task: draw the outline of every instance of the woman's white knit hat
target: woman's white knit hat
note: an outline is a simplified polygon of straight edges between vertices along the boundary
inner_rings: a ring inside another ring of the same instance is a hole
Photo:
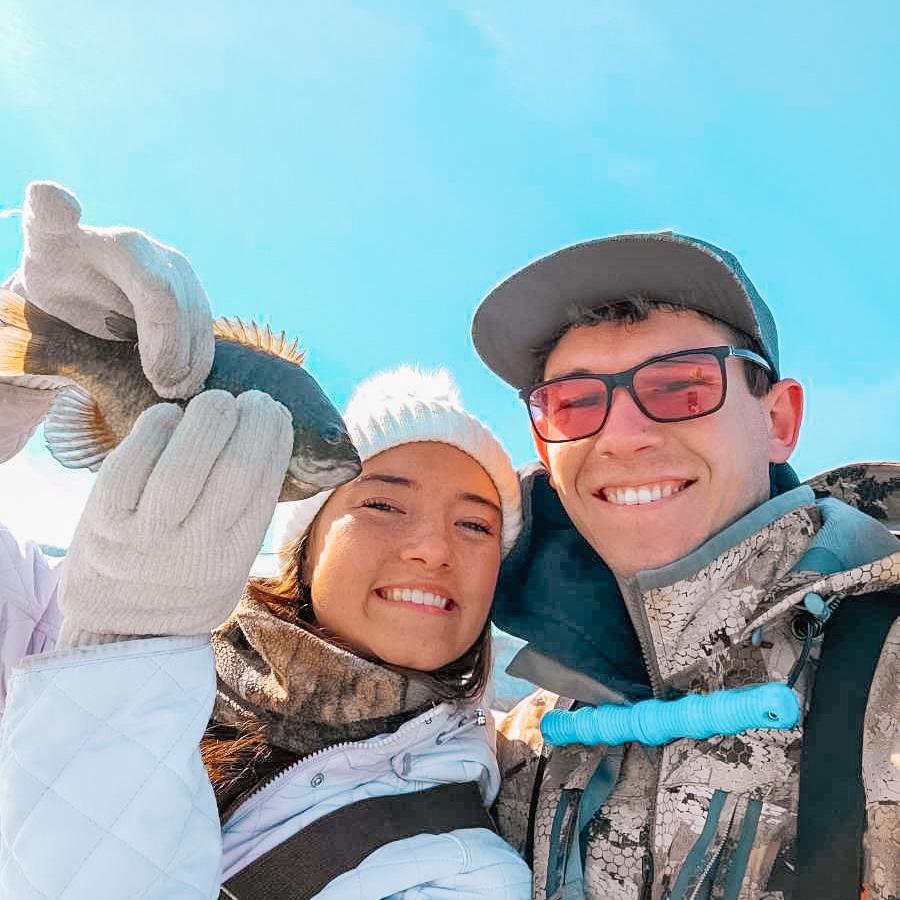
[[[502,515],[501,545],[504,557],[512,547],[521,529],[521,492],[517,474],[505,449],[487,427],[463,409],[457,387],[449,373],[443,369],[427,372],[406,365],[378,373],[360,384],[351,397],[344,414],[344,422],[363,462],[385,450],[408,443],[428,441],[446,443],[465,452],[481,465],[493,481],[499,495]],[[326,491],[304,500],[279,504],[274,519],[274,547],[283,551],[308,528],[333,491]]]

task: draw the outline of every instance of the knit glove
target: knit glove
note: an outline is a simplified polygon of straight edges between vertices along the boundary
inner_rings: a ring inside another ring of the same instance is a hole
[[[24,246],[19,269],[3,284],[51,314],[97,337],[115,339],[105,321],[113,312],[136,320],[142,366],[155,391],[162,397],[187,398],[199,391],[211,368],[214,352],[211,314],[207,297],[186,257],[134,228],[93,228],[80,225],[81,205],[72,193],[50,181],[29,183],[22,211]],[[54,397],[58,379],[25,377],[0,379],[0,391],[8,408],[21,401],[22,409],[15,417],[0,419],[0,462],[3,448],[20,447],[39,423]],[[45,394],[11,393],[5,389],[8,383]]]
[[[283,406],[259,391],[249,391],[236,398],[223,391],[205,391],[192,400],[184,411],[174,404],[157,404],[143,413],[128,436],[103,464],[78,525],[63,569],[59,604],[65,618],[58,646],[101,643],[133,636],[165,634],[191,635],[209,632],[223,622],[237,604],[271,518],[288,464],[292,446],[291,416]]]

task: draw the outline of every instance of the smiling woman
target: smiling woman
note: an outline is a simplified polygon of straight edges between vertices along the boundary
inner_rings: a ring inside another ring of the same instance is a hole
[[[61,897],[70,883],[86,885],[79,897],[171,896],[165,888],[192,884],[198,896],[282,897],[281,884],[325,900],[349,897],[530,897],[529,868],[496,832],[486,812],[500,789],[491,718],[480,707],[491,672],[490,609],[501,560],[522,526],[519,482],[507,454],[490,431],[462,409],[450,376],[404,368],[362,384],[344,417],[365,466],[359,477],[326,494],[282,506],[281,572],[270,578],[252,578],[236,608],[209,640],[196,630],[150,639],[107,609],[94,637],[71,623],[78,592],[69,588],[65,648],[33,662],[19,677],[6,715],[32,709],[49,665],[61,688],[43,720],[66,722],[48,744],[45,724],[17,730],[7,750],[0,748],[0,780],[18,785],[13,797],[1,791],[5,839],[40,832],[41,842],[17,841],[17,868],[0,866],[17,897],[19,884],[41,882],[46,897]],[[211,478],[220,490],[206,499],[218,509],[231,493],[272,499],[261,511],[267,523],[290,450],[288,414],[263,395],[235,399],[208,391],[187,406],[186,419],[218,422],[234,406],[244,453]],[[156,528],[147,545],[126,542],[132,566],[151,567],[156,578],[152,604],[171,591],[172,565],[153,563],[163,543],[193,571],[219,578],[235,554],[224,542],[230,531],[244,535],[253,523],[226,510],[225,523],[210,529],[225,549],[215,563],[202,565],[188,527]],[[167,449],[185,435],[178,422],[169,441],[145,416],[97,476],[101,496],[123,497],[117,475],[130,483],[146,435],[167,446],[138,502],[138,513],[155,486],[159,503],[184,498],[183,467],[165,467]],[[19,792],[62,768],[78,773],[78,783],[93,786],[67,796],[64,812],[40,822],[15,813],[33,807]],[[84,840],[110,848],[105,856],[80,847],[63,859],[52,849],[88,814],[93,826]],[[37,779],[15,775],[15,759],[32,757],[32,739],[46,749]],[[285,444],[278,460],[266,458],[265,410]],[[76,533],[66,574],[72,579],[89,538]],[[249,465],[258,457],[269,488],[255,487]],[[206,459],[206,440],[190,445],[194,458]],[[114,712],[91,714],[100,695]],[[155,747],[136,764],[133,748]],[[137,824],[123,839],[122,818]],[[242,414],[252,405],[264,407],[252,419]],[[117,573],[123,568],[114,557],[106,562]],[[102,856],[103,872],[90,868]],[[201,607],[197,590],[187,598]],[[60,840],[45,840],[48,827]]]
[[[249,797],[281,770],[342,740],[363,741],[370,771],[360,783],[353,751],[346,753],[348,773],[335,766],[349,793],[406,793],[411,777],[433,783],[469,779],[452,761],[464,747],[433,757],[435,733],[443,746],[450,728],[466,746],[464,757],[477,760],[489,784],[498,780],[488,734],[490,718],[473,709],[487,687],[491,663],[489,614],[501,558],[513,543],[520,527],[520,485],[507,455],[491,432],[461,408],[455,388],[446,373],[425,374],[407,367],[374,378],[357,389],[344,416],[363,463],[362,475],[336,490],[282,507],[280,529],[282,571],[274,578],[254,580],[232,619],[213,637],[224,701],[216,706],[217,725],[208,731],[201,747],[223,814],[224,873],[228,879],[273,845],[273,838],[256,821],[249,849],[246,815],[280,818],[280,801],[257,804]],[[529,875],[501,842],[501,863],[527,894]],[[404,777],[398,782],[393,768],[399,733],[406,733]],[[288,788],[298,782],[289,768]],[[482,799],[492,802],[496,786]],[[308,810],[296,816],[300,828]]]
[[[358,653],[397,665],[431,672],[459,658],[479,641],[489,642],[485,628],[499,568],[501,515],[498,491],[485,470],[472,457],[447,443],[415,442],[388,449],[367,460],[361,477],[336,491],[311,525],[300,563],[301,579],[308,580],[311,612],[318,624],[346,640]],[[487,660],[489,651],[477,654]]]

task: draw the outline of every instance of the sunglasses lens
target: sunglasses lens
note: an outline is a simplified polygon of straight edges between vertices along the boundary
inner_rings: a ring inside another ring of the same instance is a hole
[[[571,379],[541,386],[531,393],[528,401],[532,419],[538,433],[544,440],[553,441],[575,440],[597,431],[603,423],[607,408],[607,389],[603,381],[588,379]]]
[[[688,353],[653,363],[638,370],[634,376],[634,390],[648,413],[658,420],[682,420],[703,415],[715,409],[723,400],[723,380],[720,360],[712,354],[700,353]]]

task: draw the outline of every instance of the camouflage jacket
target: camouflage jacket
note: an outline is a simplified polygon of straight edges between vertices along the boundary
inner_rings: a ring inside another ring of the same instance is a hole
[[[518,671],[548,688],[521,702],[503,722],[499,747],[503,785],[497,811],[502,834],[521,850],[526,846],[530,804],[535,801],[533,842],[534,898],[581,896],[563,882],[565,842],[581,793],[602,764],[616,780],[614,789],[589,824],[582,895],[600,900],[714,897],[735,900],[787,900],[794,897],[791,889],[803,726],[789,731],[758,730],[706,740],[680,739],[658,749],[629,744],[622,749],[576,745],[543,751],[538,722],[546,709],[572,705],[562,695],[593,703],[617,699],[608,689],[537,654],[537,669]],[[896,540],[879,523],[833,499],[817,501],[810,487],[799,487],[763,504],[684,559],[619,583],[643,652],[655,695],[710,691],[772,681],[786,681],[802,647],[790,626],[806,595],[851,597],[900,586],[900,554]],[[870,897],[886,900],[900,892],[900,691],[900,623],[895,623],[882,650],[866,709],[863,775],[867,805],[864,871]],[[795,687],[805,711],[819,653],[820,637]],[[535,775],[543,767],[540,791],[534,792]]]

